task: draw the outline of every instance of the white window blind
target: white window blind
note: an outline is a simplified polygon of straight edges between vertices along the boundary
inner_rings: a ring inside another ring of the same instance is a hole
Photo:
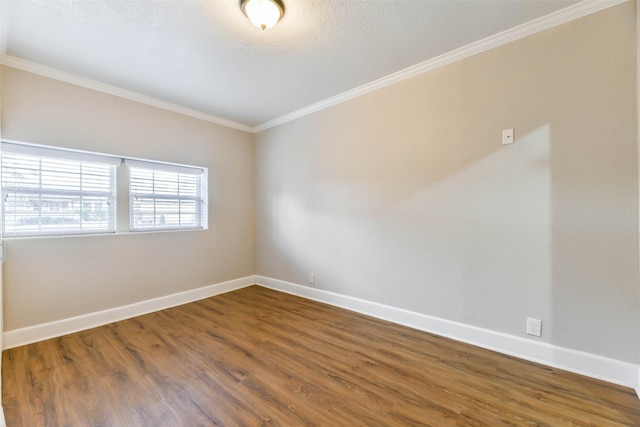
[[[120,159],[111,157],[60,149],[3,142],[1,159],[2,195],[4,202],[2,221],[3,236],[9,237],[47,235],[102,233],[115,232],[115,169]]]
[[[132,231],[145,231],[163,229],[207,229],[207,172],[206,168],[183,166],[132,160],[126,160],[126,164],[130,169],[130,227]]]

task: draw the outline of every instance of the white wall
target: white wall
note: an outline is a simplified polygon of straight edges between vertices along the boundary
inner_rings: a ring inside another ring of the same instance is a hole
[[[257,274],[306,285],[308,273],[315,273],[317,288],[523,337],[526,316],[543,319],[543,337],[532,339],[629,362],[640,363],[640,285],[638,274],[638,181],[635,14],[633,1],[472,57],[263,132],[257,135],[256,158],[257,223]],[[501,130],[515,127],[516,145],[501,146]]]
[[[205,231],[190,231],[24,239],[9,239],[6,243],[7,257],[4,274],[5,332],[134,303],[251,275],[255,273],[253,135],[7,67],[2,68],[2,131],[5,139],[209,167],[209,229]]]

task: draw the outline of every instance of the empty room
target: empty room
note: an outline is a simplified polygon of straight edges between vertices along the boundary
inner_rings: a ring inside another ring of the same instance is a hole
[[[1,228],[0,301],[1,397],[0,425],[24,427],[53,426],[640,426],[640,320],[639,13],[636,0],[0,0],[0,124]]]

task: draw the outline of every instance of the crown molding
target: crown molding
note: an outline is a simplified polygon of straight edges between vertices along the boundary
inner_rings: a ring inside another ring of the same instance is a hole
[[[379,89],[419,75],[435,69],[534,34],[625,2],[631,0],[584,0],[568,7],[472,43],[376,80],[298,110],[260,124],[254,127],[253,131],[257,133],[294,120],[355,98]]]
[[[131,91],[120,88],[83,77],[39,64],[9,55],[4,55],[0,60],[0,64],[68,83],[144,104],[177,113],[220,125],[248,132],[254,132],[253,128],[250,126],[212,115]]]
[[[0,64],[123,98],[224,126],[252,133],[257,133],[325,109],[377,90],[480,53],[591,14],[632,0],[582,0],[582,1],[563,9],[438,56],[324,100],[268,121],[253,127],[189,108],[96,81],[5,54],[6,49],[7,31],[1,20],[6,20],[6,10],[2,11],[4,2],[0,0]]]

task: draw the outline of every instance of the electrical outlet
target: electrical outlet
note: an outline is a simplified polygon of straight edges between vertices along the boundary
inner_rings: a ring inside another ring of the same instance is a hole
[[[540,337],[541,335],[541,320],[533,318],[527,318],[527,323],[526,332],[527,334]]]
[[[311,273],[309,275],[309,283],[310,285],[314,285],[315,283],[315,274]]]

